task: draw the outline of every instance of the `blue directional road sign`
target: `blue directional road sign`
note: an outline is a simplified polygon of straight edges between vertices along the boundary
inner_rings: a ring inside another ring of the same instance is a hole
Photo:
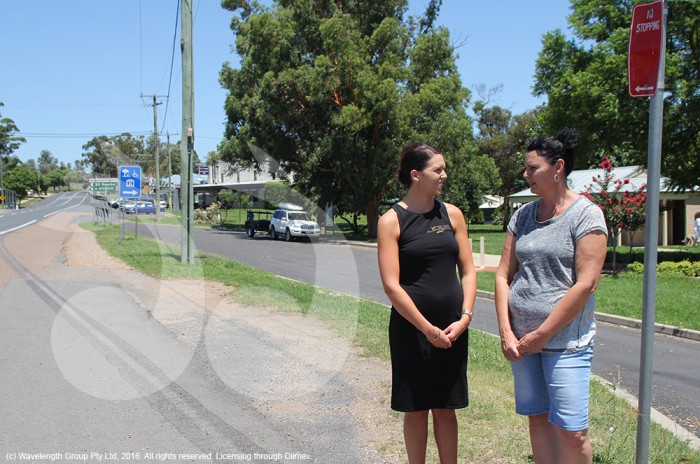
[[[119,166],[119,195],[123,198],[140,198],[141,194],[141,166]]]

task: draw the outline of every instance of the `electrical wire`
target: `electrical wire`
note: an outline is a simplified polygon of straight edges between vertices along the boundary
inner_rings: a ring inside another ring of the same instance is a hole
[[[180,0],[178,0],[177,5],[175,23],[172,48],[171,54],[170,75],[168,84],[167,97],[166,105],[163,119],[164,123],[160,132],[161,136],[165,127],[165,122],[167,121],[167,117],[169,106],[171,87],[173,70],[174,66],[174,58],[176,46],[176,40],[178,27],[178,23],[180,7]]]
[[[38,132],[34,133],[30,132],[20,132],[22,131],[16,133],[17,136],[29,138],[87,138],[85,137],[116,136],[127,133],[133,136],[136,135],[148,135],[152,134],[152,131],[136,131],[132,132],[128,131],[124,131],[111,133],[42,133]]]
[[[139,0],[139,57],[140,77],[139,75],[140,81],[140,93],[143,94],[143,42],[142,35],[143,31],[142,24],[142,0]]]
[[[122,109],[139,108],[143,105],[129,103],[89,102],[72,102],[50,101],[16,98],[10,98],[0,97],[0,101],[7,102],[12,102],[14,108],[24,108],[48,110],[69,110],[74,109],[78,110],[93,109]]]

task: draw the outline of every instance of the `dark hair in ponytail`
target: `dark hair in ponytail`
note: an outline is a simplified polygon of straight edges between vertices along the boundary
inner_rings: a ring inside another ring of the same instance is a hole
[[[412,183],[411,174],[411,170],[423,171],[434,154],[441,154],[438,150],[424,143],[416,142],[405,146],[401,155],[400,167],[397,176],[400,183],[406,187],[410,187]]]
[[[577,129],[565,128],[555,137],[549,136],[532,140],[527,147],[527,151],[537,151],[538,155],[544,157],[550,165],[554,165],[558,159],[564,160],[565,171],[567,176],[572,172],[574,165],[575,153],[579,140],[579,135]]]

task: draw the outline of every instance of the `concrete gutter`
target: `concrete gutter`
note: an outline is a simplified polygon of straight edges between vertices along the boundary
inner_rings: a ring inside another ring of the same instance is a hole
[[[658,424],[673,434],[680,439],[686,441],[692,450],[700,451],[700,439],[692,433],[656,409],[651,408],[650,414],[652,421]],[[632,407],[638,409],[638,399],[633,395],[622,389],[617,387],[607,380],[592,373],[591,378],[606,386],[613,395],[622,399]]]

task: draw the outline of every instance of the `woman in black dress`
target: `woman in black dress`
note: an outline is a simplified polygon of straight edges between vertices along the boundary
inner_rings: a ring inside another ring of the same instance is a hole
[[[409,463],[425,463],[429,412],[432,411],[435,438],[441,463],[457,463],[457,422],[454,409],[468,406],[467,381],[468,327],[472,319],[472,310],[476,293],[476,276],[464,217],[458,207],[438,201],[435,197],[441,194],[446,177],[444,157],[434,148],[422,143],[413,143],[403,149],[398,179],[408,190],[405,197],[380,218],[378,226],[378,255],[380,272],[384,289],[392,304],[389,332],[392,367],[392,409],[404,412],[404,436]]]

